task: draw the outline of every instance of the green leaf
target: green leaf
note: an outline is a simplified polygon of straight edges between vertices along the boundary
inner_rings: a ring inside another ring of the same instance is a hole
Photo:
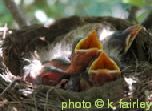
[[[138,7],[146,6],[147,5],[144,0],[123,0],[123,3],[129,3]]]
[[[148,11],[144,11],[142,14],[137,17],[137,20],[140,24],[144,19],[147,14],[148,15],[149,12]]]

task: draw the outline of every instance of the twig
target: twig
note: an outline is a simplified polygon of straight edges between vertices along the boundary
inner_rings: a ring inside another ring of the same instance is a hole
[[[34,97],[34,102],[36,109],[36,111],[38,111],[37,108],[36,99],[35,95],[37,94],[35,92]]]
[[[61,93],[54,88],[54,90],[65,102],[69,102],[61,95]]]
[[[4,96],[3,95],[7,90],[10,90],[8,89],[12,86],[12,82],[7,86],[9,87],[6,87],[2,93],[1,92],[0,96]]]
[[[151,11],[148,16],[144,21],[142,24],[146,29],[148,29],[152,28],[152,11]]]
[[[139,7],[133,6],[132,6],[130,10],[127,12],[129,12],[128,19],[130,22],[136,21],[134,22],[138,23],[138,22],[136,18],[136,13],[139,9]]]
[[[55,88],[53,87],[47,91],[46,99],[45,104],[44,111],[46,111],[48,100],[48,96],[49,92],[53,90]]]
[[[4,40],[6,35],[6,31],[8,31],[7,24],[6,22],[4,26],[4,27],[6,30],[5,29],[3,35],[2,39]]]
[[[15,0],[3,0],[6,6],[12,15],[12,16],[16,22],[19,26],[19,27],[28,26],[28,22],[27,21],[24,17],[22,13],[20,8],[18,7],[14,1]]]
[[[67,102],[67,100],[60,94],[61,93],[54,88],[56,87],[53,87],[47,91],[46,99],[45,104],[44,111],[46,111],[47,105],[48,100],[49,92],[53,90],[65,101]]]

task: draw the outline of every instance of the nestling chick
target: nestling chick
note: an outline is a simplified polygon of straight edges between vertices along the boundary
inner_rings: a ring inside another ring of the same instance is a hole
[[[88,74],[89,72],[89,79],[92,83],[94,87],[95,86],[98,87],[103,85],[105,83],[116,79],[115,76],[119,74],[120,74],[120,69],[114,61],[107,56],[109,55],[107,55],[103,52],[101,52],[99,57],[94,61],[89,69]]]
[[[137,34],[139,33],[142,28],[143,27],[139,25],[135,25],[135,26],[130,27],[126,29],[123,31],[116,31],[111,35],[107,37],[103,40],[101,41],[103,44],[104,50],[113,50],[115,48],[119,49],[122,53],[127,53],[127,52],[135,38],[136,38]]]

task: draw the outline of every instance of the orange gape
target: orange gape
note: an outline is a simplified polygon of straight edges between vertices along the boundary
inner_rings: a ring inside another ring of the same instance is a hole
[[[114,80],[116,79],[116,75],[120,74],[120,69],[115,62],[111,59],[103,52],[101,52],[100,56],[94,61],[89,69],[89,80],[92,82],[93,86],[99,87],[100,86],[109,81]]]
[[[85,51],[89,50],[87,49],[93,49],[91,48],[98,50],[103,50],[102,44],[101,44],[100,40],[97,39],[96,35],[96,31],[92,31],[92,32],[87,38],[83,39],[76,45],[75,49],[75,53],[79,53]]]
[[[90,75],[92,71],[96,71],[100,70],[100,71],[104,70],[115,71],[119,71],[120,73],[120,69],[114,61],[107,56],[109,55],[107,55],[103,52],[101,52],[99,57],[94,61],[89,69],[89,73]]]

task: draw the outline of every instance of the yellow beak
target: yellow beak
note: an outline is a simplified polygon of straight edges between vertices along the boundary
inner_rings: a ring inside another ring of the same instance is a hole
[[[103,47],[100,41],[100,40],[97,39],[96,35],[96,31],[91,31],[93,32],[89,35],[87,35],[89,36],[83,39],[76,45],[75,49],[75,53],[84,52],[90,49],[95,49],[101,51],[103,51]]]
[[[120,69],[114,61],[107,56],[109,55],[107,55],[103,52],[101,52],[98,58],[94,61],[89,69],[88,73],[90,74],[97,73],[99,71],[108,71],[110,73],[115,73],[119,74],[120,73]]]

